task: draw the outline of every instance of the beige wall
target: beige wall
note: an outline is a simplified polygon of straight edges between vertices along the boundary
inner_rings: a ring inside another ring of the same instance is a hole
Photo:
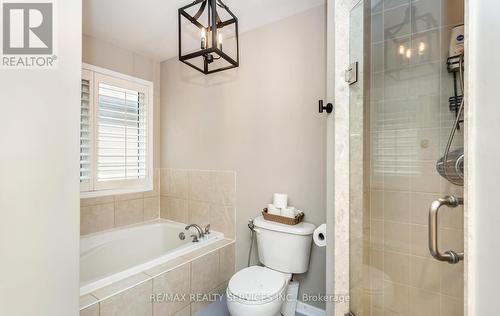
[[[159,148],[160,112],[160,63],[153,60],[94,38],[83,35],[83,53],[82,58],[83,62],[153,82],[154,86],[154,149],[154,168],[155,166],[154,191],[86,199],[81,199],[81,234],[87,234],[116,227],[153,219],[159,217],[159,160],[160,152]]]
[[[240,35],[241,66],[237,69],[207,76],[195,72],[175,59],[163,62],[161,70],[161,164],[162,168],[225,170],[236,171],[236,253],[238,270],[246,266],[250,241],[247,223],[249,218],[257,216],[262,208],[270,202],[274,192],[287,192],[290,197],[290,203],[306,211],[306,220],[318,224],[325,222],[326,116],[317,113],[317,100],[325,96],[325,36],[326,12],[323,6]],[[305,275],[299,277],[302,291],[313,293],[325,293],[325,249],[313,247],[310,271]]]

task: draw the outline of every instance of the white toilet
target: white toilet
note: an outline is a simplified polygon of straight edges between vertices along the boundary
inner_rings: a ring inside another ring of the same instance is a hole
[[[253,266],[238,271],[230,280],[226,291],[228,310],[232,316],[274,316],[279,315],[286,293],[287,287],[292,275],[304,273],[308,270],[312,240],[312,235],[315,228],[313,224],[304,222],[293,226],[267,221],[261,216],[254,220],[255,231],[257,240],[259,259],[264,266]]]

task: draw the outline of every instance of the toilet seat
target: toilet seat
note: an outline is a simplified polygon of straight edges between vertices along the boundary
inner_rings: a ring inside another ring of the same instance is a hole
[[[227,290],[228,299],[236,300],[240,303],[244,304],[255,305],[265,304],[279,299],[287,285],[291,275],[279,272],[266,267],[256,266],[252,266],[239,271],[230,279]]]

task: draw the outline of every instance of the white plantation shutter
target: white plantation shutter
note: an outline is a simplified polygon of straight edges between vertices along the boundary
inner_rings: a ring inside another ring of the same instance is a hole
[[[123,76],[119,78],[98,72],[93,72],[93,87],[94,95],[91,110],[93,119],[91,149],[88,150],[93,154],[91,161],[91,191],[118,190],[134,190],[151,189],[152,181],[152,139],[151,98],[152,90],[150,85],[144,84],[138,79]],[[82,80],[82,96],[84,90]],[[85,142],[82,136],[81,143]]]
[[[83,69],[82,73],[81,88],[81,99],[80,130],[80,179],[81,191],[87,191],[91,189],[92,181],[91,175],[92,145],[92,115],[91,106],[93,97],[92,92],[93,86],[92,73]]]

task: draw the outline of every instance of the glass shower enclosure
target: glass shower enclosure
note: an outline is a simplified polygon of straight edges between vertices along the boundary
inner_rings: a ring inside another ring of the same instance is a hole
[[[436,260],[429,252],[429,210],[434,200],[451,195],[463,198],[463,187],[454,185],[440,176],[436,170],[436,162],[442,157],[457,114],[455,98],[463,93],[457,82],[457,76],[448,66],[450,35],[454,27],[464,23],[464,5],[462,0],[364,0],[353,4],[349,11],[349,65],[345,75],[349,85],[349,276],[350,312],[357,316],[379,315],[452,316],[463,316],[464,278],[464,261],[453,264]],[[443,206],[436,229],[440,249],[463,251],[463,208]],[[463,123],[459,123],[451,150],[463,147]]]

